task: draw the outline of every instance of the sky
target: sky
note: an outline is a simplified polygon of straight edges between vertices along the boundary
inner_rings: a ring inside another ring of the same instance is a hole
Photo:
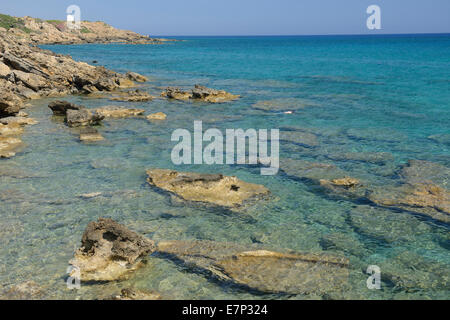
[[[172,36],[191,35],[319,35],[342,34],[386,34],[409,33],[450,33],[450,0],[140,0],[5,0],[0,0],[0,12],[16,16],[30,16],[45,19],[66,19],[66,8],[74,3],[81,8],[81,20],[104,21],[118,28],[136,31],[143,34]],[[381,30],[369,30],[366,25],[366,21],[369,16],[366,12],[367,6],[375,4],[381,8]]]

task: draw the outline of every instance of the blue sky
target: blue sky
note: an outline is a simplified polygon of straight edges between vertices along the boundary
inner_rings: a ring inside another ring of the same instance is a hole
[[[0,12],[17,16],[27,15],[47,19],[64,19],[67,6],[73,4],[80,6],[83,20],[104,21],[116,27],[152,35],[299,35],[322,34],[368,34],[391,33],[450,33],[450,0],[244,0],[119,0],[6,0],[0,0]],[[373,3],[381,7],[381,30],[368,30],[366,26],[366,8]]]

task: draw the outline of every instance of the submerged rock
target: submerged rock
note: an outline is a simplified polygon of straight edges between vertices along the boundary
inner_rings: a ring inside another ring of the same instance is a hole
[[[128,91],[117,93],[118,96],[114,97],[113,96],[110,100],[114,101],[133,102],[142,102],[151,101],[154,97],[149,94],[149,93],[136,89],[137,90]]]
[[[0,293],[0,300],[27,300],[42,299],[44,291],[36,282],[32,281],[28,281],[21,283],[8,288]]]
[[[305,147],[312,148],[318,146],[319,144],[317,137],[315,134],[303,131],[281,131],[280,136],[280,141],[285,141],[297,144]]]
[[[386,186],[382,188],[377,188],[372,191],[369,196],[369,199],[376,204],[382,206],[399,208],[405,210],[422,214],[432,217],[432,218],[446,223],[450,223],[450,192],[446,189],[432,183],[406,183],[400,186]]]
[[[336,153],[326,154],[327,158],[334,160],[341,161],[356,161],[372,163],[376,164],[383,165],[394,160],[392,154],[385,152],[348,152],[346,153]]]
[[[181,261],[186,267],[209,274],[218,280],[229,282],[255,290],[268,293],[309,294],[325,294],[345,290],[348,277],[348,260],[342,257],[323,254],[305,254],[289,252],[285,253],[266,250],[258,246],[195,240],[193,241],[163,241],[158,244],[157,252],[164,257],[172,258],[176,261]]]
[[[103,120],[104,118],[105,117],[95,112],[94,113],[89,110],[90,109],[85,109],[75,110],[69,109],[66,114],[65,121],[69,127],[90,126],[95,125],[99,125],[102,119]]]
[[[412,183],[422,183],[428,181],[430,181],[441,186],[441,187],[445,187],[449,184],[450,178],[450,168],[440,164],[428,161],[418,160],[409,160],[408,163],[401,168],[399,175],[402,178],[407,182]]]
[[[80,132],[80,141],[89,142],[93,142],[100,141],[104,140],[104,138],[96,129],[91,127],[87,127]]]
[[[146,117],[147,120],[164,120],[168,117],[167,116],[165,113],[161,112],[159,112],[151,114]]]
[[[268,195],[270,192],[265,186],[244,182],[235,177],[227,176],[220,174],[210,174],[186,172],[179,172],[168,169],[151,169],[147,171],[148,178],[147,180],[149,184],[170,192],[185,200],[199,202],[204,202],[227,207],[234,207],[242,205],[245,201]]]
[[[323,163],[319,163],[302,160],[290,159],[281,159],[280,164],[280,169],[288,175],[295,177],[299,179],[306,179],[319,185],[321,179],[326,179],[330,180],[340,178],[346,176],[346,172],[340,169],[333,164]]]
[[[17,117],[12,117],[0,118],[0,123],[4,125],[8,125],[15,124],[24,126],[27,125],[34,125],[38,123],[35,119],[26,117],[15,116]]]
[[[161,300],[162,296],[158,293],[153,291],[140,290],[128,288],[124,288],[126,289],[122,289],[120,295],[113,296],[111,300]]]
[[[144,109],[140,109],[128,108],[117,106],[103,106],[105,107],[98,108],[95,110],[98,114],[107,118],[109,117],[114,118],[132,117],[135,116],[142,115],[145,111]]]
[[[297,98],[280,98],[278,99],[259,101],[251,106],[258,110],[269,111],[286,112],[290,112],[308,107],[315,107],[319,105],[313,101]]]
[[[0,136],[0,158],[9,158],[15,156],[16,153],[18,148],[22,146],[22,140],[16,137],[6,137]]]
[[[98,221],[89,223],[83,235],[81,247],[76,252],[74,258],[70,262],[74,267],[80,271],[81,281],[106,281],[122,279],[126,278],[130,273],[138,268],[142,265],[142,258],[151,253],[155,250],[154,242],[130,230],[111,219],[107,218],[99,218]]]

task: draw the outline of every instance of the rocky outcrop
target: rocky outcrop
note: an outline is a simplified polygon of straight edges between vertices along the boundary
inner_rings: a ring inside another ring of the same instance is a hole
[[[342,257],[323,254],[305,254],[293,252],[280,252],[269,250],[253,245],[244,245],[233,243],[223,243],[211,241],[194,241],[163,241],[158,244],[157,252],[163,256],[176,261],[182,261],[186,267],[205,273],[216,279],[262,292],[269,293],[306,294],[330,294],[334,292],[341,292],[345,290],[348,278],[348,260]]]
[[[179,172],[168,169],[151,169],[146,171],[148,176],[147,182],[151,185],[169,192],[187,201],[202,202],[227,207],[234,207],[242,205],[249,200],[267,196],[270,192],[267,188],[263,186],[242,181],[235,177],[229,176],[224,176],[221,174],[210,174],[186,172]]]
[[[84,106],[78,105],[65,101],[60,100],[56,100],[56,101],[51,102],[48,106],[52,111],[54,115],[61,116],[66,116],[67,111],[70,110],[79,110],[85,108]]]
[[[99,218],[98,221],[89,223],[82,237],[81,247],[76,252],[74,258],[70,262],[74,268],[72,274],[75,275],[78,269],[80,273],[81,281],[108,281],[122,279],[126,278],[130,273],[140,267],[144,258],[155,250],[154,242],[130,230],[111,219],[105,218]]]
[[[23,41],[38,44],[70,44],[93,43],[121,43],[144,44],[158,44],[174,40],[153,38],[130,31],[117,29],[103,22],[97,22],[81,21],[80,29],[68,29],[66,21],[60,20],[45,20],[28,17],[19,18],[17,17],[6,16],[9,20],[15,22],[8,26],[8,33],[14,34]]]
[[[149,120],[164,120],[168,117],[167,116],[165,113],[161,112],[156,112],[158,113],[154,113],[146,116],[146,119]]]
[[[195,85],[194,89],[190,91],[184,91],[179,88],[171,87],[166,88],[161,94],[161,96],[166,97],[170,99],[181,100],[186,101],[191,99],[195,101],[201,101],[211,103],[220,103],[235,100],[241,97],[238,95],[234,95],[223,90],[219,90],[208,88],[204,86],[199,85]]]
[[[128,108],[117,106],[106,106],[99,108],[95,109],[96,113],[106,118],[118,118],[131,117],[141,115],[146,111],[144,109],[140,109]]]
[[[195,87],[192,91],[192,99],[213,103],[217,103],[235,100],[239,98],[241,96],[237,95],[234,95],[223,90],[221,90],[211,89],[204,86],[199,85],[195,85]]]
[[[126,75],[129,80],[137,82],[147,82],[148,80],[148,78],[135,72],[127,72]]]
[[[95,125],[99,125],[104,118],[105,117],[95,112],[90,111],[89,109],[84,108],[79,110],[75,110],[69,109],[66,114],[65,121],[69,127],[91,126]]]

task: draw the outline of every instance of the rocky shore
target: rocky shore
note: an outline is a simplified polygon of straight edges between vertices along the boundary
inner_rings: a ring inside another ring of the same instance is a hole
[[[170,39],[153,38],[130,31],[117,29],[101,21],[92,22],[88,21],[81,21],[79,29],[71,29],[67,28],[66,21],[60,20],[44,20],[27,16],[22,18],[0,14],[0,32],[6,32],[14,36],[22,42],[34,44],[72,44],[95,43],[118,43],[141,44],[158,44],[169,41],[177,41]]]

